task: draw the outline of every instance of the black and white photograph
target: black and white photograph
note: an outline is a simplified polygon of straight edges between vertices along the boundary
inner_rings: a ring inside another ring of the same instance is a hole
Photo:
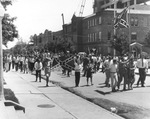
[[[150,0],[0,0],[0,119],[150,119]]]

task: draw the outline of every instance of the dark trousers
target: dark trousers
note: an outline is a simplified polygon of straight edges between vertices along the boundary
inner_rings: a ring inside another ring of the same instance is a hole
[[[144,84],[146,76],[145,68],[139,68],[139,79],[137,83],[138,86],[140,81],[141,82],[141,86],[144,86]]]
[[[18,63],[15,63],[15,70],[18,71]]]
[[[80,81],[80,72],[75,72],[75,85],[78,86]]]
[[[124,84],[123,89],[124,90],[126,90],[126,86],[128,83],[128,77],[129,79],[128,75],[128,71],[126,70],[121,71],[123,72],[119,72],[118,81],[118,85],[117,83],[118,89],[120,88],[120,84],[124,78],[123,86]]]
[[[8,68],[9,72],[11,68],[11,62],[9,62],[9,70]]]
[[[36,70],[36,82],[39,77],[39,82],[41,82],[41,70]]]
[[[12,68],[13,70],[15,66],[15,62],[13,61],[12,61]]]

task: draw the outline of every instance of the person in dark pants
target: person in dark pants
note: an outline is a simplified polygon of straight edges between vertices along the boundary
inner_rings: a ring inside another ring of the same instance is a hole
[[[74,60],[75,70],[75,86],[78,87],[79,86],[80,78],[80,69],[81,71],[80,62],[76,59]]]
[[[120,84],[122,81],[123,80],[124,80],[123,84],[124,84],[123,88],[124,92],[126,90],[126,86],[128,83],[128,61],[129,63],[128,59],[126,62],[124,58],[125,57],[121,57],[119,61],[118,62],[118,81],[117,85],[118,87],[118,91],[120,88]]]
[[[42,63],[39,58],[38,60],[37,58],[37,60],[34,65],[34,66],[36,73],[36,83],[38,78],[39,78],[39,82],[41,82],[41,71],[43,67]]]
[[[148,63],[146,59],[145,59],[143,54],[141,54],[141,58],[138,60],[136,65],[139,70],[139,79],[137,83],[137,87],[141,81],[141,86],[144,87],[146,86],[144,86],[146,75],[147,70],[148,72]]]
[[[83,70],[84,74],[82,75],[83,77],[86,76],[87,70],[87,68],[89,61],[88,57],[84,57],[83,62]]]

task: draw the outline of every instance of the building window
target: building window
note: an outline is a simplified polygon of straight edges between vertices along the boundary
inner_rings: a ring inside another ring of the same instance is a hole
[[[131,35],[131,40],[133,41],[137,40],[137,33],[136,32],[132,32]]]
[[[94,32],[92,35],[92,42],[94,42]]]
[[[90,21],[88,21],[88,30],[90,27]]]
[[[100,31],[99,33],[99,37],[98,35],[99,41],[101,41],[101,37],[102,33]]]
[[[99,24],[102,24],[102,19],[103,18],[99,17]]]
[[[92,26],[94,26],[95,22],[94,24],[95,20],[93,18],[92,22]]]
[[[135,18],[134,21],[134,26],[138,26],[138,18]]]
[[[88,41],[87,41],[88,43],[90,39],[90,35],[88,33]]]
[[[95,41],[97,41],[97,33],[95,33]]]
[[[90,19],[90,28],[92,25],[92,21]]]
[[[88,42],[91,42],[92,38],[92,34],[90,34],[90,41]]]
[[[134,26],[134,18],[131,18],[131,24],[130,22],[131,26]]]
[[[131,20],[131,24],[130,22],[131,26],[138,26],[138,18],[133,18],[132,16]]]
[[[95,17],[95,27],[97,24],[97,19]]]

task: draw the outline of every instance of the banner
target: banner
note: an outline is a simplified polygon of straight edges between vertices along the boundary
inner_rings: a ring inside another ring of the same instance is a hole
[[[114,24],[114,28],[116,29],[121,27],[125,28],[123,27],[128,28],[129,26],[129,24],[127,22],[127,12],[129,8],[127,6],[123,11],[116,16]]]
[[[74,68],[74,56],[69,56],[71,57],[65,56],[59,56],[61,57],[54,58],[52,65],[52,69],[56,68],[61,66],[63,69],[69,70],[73,70]]]

